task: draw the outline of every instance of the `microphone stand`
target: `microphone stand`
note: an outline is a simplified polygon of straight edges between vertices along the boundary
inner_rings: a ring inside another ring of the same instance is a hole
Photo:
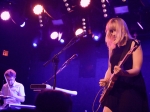
[[[55,91],[56,83],[56,73],[57,75],[56,71],[57,73],[58,63],[59,61],[58,56],[63,52],[74,44],[81,39],[78,37],[82,35],[81,34],[79,35],[78,36],[71,39],[70,41],[62,50],[52,57],[53,58],[47,61],[47,62],[43,64],[43,66],[47,66],[50,62],[54,63],[54,83],[53,88]]]
[[[64,62],[64,64],[60,68],[59,70],[57,70],[56,75],[58,75],[64,68],[67,67],[68,64],[74,59],[77,57],[77,54],[72,55],[74,56],[74,58],[69,58],[67,61]],[[54,78],[54,75],[46,81],[46,80],[44,84],[45,84],[53,78]],[[75,56],[74,55],[75,55]],[[75,56],[76,56],[76,57]]]

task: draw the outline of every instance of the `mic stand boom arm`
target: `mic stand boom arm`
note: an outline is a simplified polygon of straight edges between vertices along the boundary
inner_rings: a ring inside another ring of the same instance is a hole
[[[64,63],[58,71],[57,69],[56,75],[57,75],[66,67],[67,67],[68,64],[79,55],[75,54],[73,56],[66,61]],[[53,78],[54,78],[54,74],[52,77],[47,80],[44,84],[45,84]]]

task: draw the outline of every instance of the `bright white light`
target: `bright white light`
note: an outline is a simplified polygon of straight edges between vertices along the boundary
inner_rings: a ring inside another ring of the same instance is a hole
[[[99,40],[99,36],[94,36],[94,40],[97,41]]]
[[[85,21],[84,23],[83,21],[82,25],[86,25]]]
[[[83,26],[83,29],[86,29],[86,26]]]
[[[106,0],[101,0],[102,3],[106,2],[104,1]]]
[[[5,11],[1,13],[1,18],[2,20],[6,20],[10,19],[10,13],[7,11]]]
[[[51,37],[50,35],[51,39],[57,39],[58,37],[58,33],[56,32],[51,33]]]
[[[43,10],[43,6],[39,5],[37,5],[33,8],[33,12],[37,15],[38,15],[42,13],[44,9]]]
[[[43,27],[43,24],[41,22],[40,27]]]
[[[86,7],[90,4],[91,0],[81,0],[80,3],[80,4],[82,7]]]
[[[20,27],[24,27],[25,26],[25,22],[22,22],[24,23],[20,25]]]
[[[68,7],[70,5],[67,3],[65,3],[65,6]]]
[[[103,9],[103,12],[106,13],[108,11],[105,9]]]
[[[85,18],[83,18],[82,21],[85,21]]]
[[[142,30],[144,29],[142,25],[138,22],[137,23]]]
[[[70,11],[72,9],[68,7],[67,10],[68,11]]]
[[[106,14],[104,14],[105,19],[107,17],[109,16]]]
[[[62,39],[59,40],[61,41],[59,42],[64,43],[64,40]]]
[[[33,47],[37,47],[37,44],[35,43],[33,43]]]
[[[105,8],[107,6],[104,4],[102,4],[102,7]]]
[[[83,33],[83,29],[80,28],[76,30],[75,35],[77,36]]]

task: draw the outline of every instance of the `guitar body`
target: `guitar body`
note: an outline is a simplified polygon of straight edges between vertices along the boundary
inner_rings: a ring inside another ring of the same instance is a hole
[[[104,89],[101,95],[99,102],[102,103],[107,96],[110,91],[113,87],[115,82],[118,78],[118,76],[114,74],[113,75],[112,73],[111,78],[108,84]]]

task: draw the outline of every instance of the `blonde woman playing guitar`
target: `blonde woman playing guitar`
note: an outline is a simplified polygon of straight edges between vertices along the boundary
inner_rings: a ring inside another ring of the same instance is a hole
[[[130,34],[127,26],[124,20],[120,18],[113,18],[108,21],[108,22],[106,26],[106,35],[105,40],[109,50],[109,53],[108,68],[104,77],[104,79],[100,79],[99,85],[103,87],[105,87],[103,92],[100,98],[100,102],[103,107],[103,112],[148,112],[148,105],[145,85],[142,74],[141,73],[141,69],[143,61],[143,55],[141,45],[136,46],[137,43],[138,45],[138,41],[132,38]],[[130,50],[133,50],[134,52],[130,52]],[[129,56],[128,53],[132,53]],[[127,56],[127,58],[123,58]],[[135,46],[134,51],[133,49]]]

